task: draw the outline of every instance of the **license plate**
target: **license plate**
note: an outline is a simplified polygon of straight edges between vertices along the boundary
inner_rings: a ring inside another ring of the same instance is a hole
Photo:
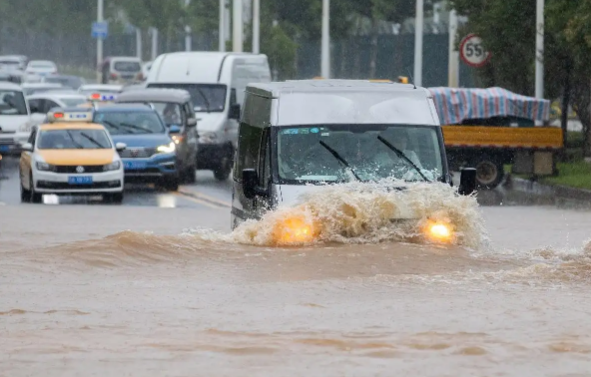
[[[138,170],[145,169],[147,165],[146,162],[140,161],[125,161],[124,164],[124,169],[133,170]]]
[[[0,152],[8,152],[10,148],[10,146],[6,145],[0,145]]]
[[[93,183],[93,179],[92,176],[71,176],[67,179],[69,184],[80,185],[88,185]]]

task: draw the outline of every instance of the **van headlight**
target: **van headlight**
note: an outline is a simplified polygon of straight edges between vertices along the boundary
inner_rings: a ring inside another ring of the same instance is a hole
[[[199,136],[199,142],[203,144],[212,144],[216,142],[218,137],[216,132],[208,132],[203,134]]]
[[[36,162],[36,167],[38,171],[56,171],[55,166],[44,162]]]
[[[115,161],[109,164],[105,165],[104,164],[103,170],[106,171],[114,171],[119,170],[121,166],[121,162],[119,161]]]
[[[172,153],[175,151],[176,147],[174,142],[172,142],[166,145],[162,145],[157,147],[157,151],[161,153]]]

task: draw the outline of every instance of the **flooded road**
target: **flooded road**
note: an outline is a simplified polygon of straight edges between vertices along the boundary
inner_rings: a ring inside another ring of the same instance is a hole
[[[354,244],[332,237],[327,243],[297,247],[270,246],[260,241],[274,218],[230,234],[228,209],[93,206],[91,212],[80,206],[0,206],[0,376],[82,376],[107,375],[158,376],[278,376],[389,376],[393,375],[450,376],[588,376],[591,369],[590,283],[591,265],[591,212],[541,207],[480,207],[475,214],[465,202],[452,202],[445,215],[456,218],[466,233],[478,230],[470,224],[481,222],[485,233],[477,246],[440,246],[418,242],[392,241],[369,242],[347,218],[340,218],[322,231],[349,232]],[[384,226],[367,217],[362,228],[371,234],[373,226]],[[347,203],[372,208],[367,198]],[[323,222],[337,214],[320,211]],[[361,218],[364,212],[357,212],[350,218]]]

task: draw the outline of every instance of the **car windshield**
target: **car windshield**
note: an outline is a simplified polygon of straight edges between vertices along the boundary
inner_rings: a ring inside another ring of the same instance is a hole
[[[39,138],[37,144],[37,149],[109,149],[113,147],[107,133],[103,130],[99,129],[70,129],[68,130],[44,130],[40,131]]]
[[[78,98],[74,98],[70,97],[68,98],[59,98],[60,101],[63,102],[66,107],[74,107],[87,102],[86,98],[82,97]]]
[[[176,125],[180,126],[182,122],[182,116],[181,107],[179,104],[175,103],[153,102],[154,107],[163,119],[167,125]]]
[[[25,99],[23,94],[21,91],[5,90],[0,90],[0,115],[28,115]]]
[[[222,112],[225,107],[227,86],[222,84],[172,84],[150,84],[149,87],[154,88],[167,88],[184,89],[190,93],[193,105],[196,112]]]
[[[103,124],[112,135],[131,134],[146,134],[165,133],[165,127],[160,117],[156,112],[146,111],[109,111],[97,113],[94,118],[94,122]]]
[[[277,141],[278,173],[281,180],[291,183],[341,182],[354,180],[373,181],[389,178],[399,179],[407,181],[432,181],[442,176],[442,163],[439,139],[435,128],[424,126],[396,125],[329,125],[325,126],[283,127],[278,130]]]
[[[116,71],[123,72],[137,72],[141,71],[141,64],[137,62],[127,62],[121,61],[119,62],[115,62],[114,64],[114,68]]]
[[[36,68],[52,69],[55,67],[53,63],[49,62],[31,62],[29,67]]]

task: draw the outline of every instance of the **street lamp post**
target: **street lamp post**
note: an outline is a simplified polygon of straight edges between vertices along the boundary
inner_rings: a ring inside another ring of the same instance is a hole
[[[322,35],[321,58],[321,76],[326,79],[330,79],[330,0],[323,0],[322,15]]]
[[[253,15],[252,28],[253,26],[252,35],[252,52],[256,54],[260,53],[260,0],[253,0]]]
[[[97,40],[97,82],[100,83],[102,82],[102,69],[99,69],[103,60],[103,40],[99,37]],[[104,18],[104,4],[103,0],[98,0],[97,7],[98,12],[97,13],[97,22],[99,23],[103,22]]]
[[[243,5],[243,0],[233,0],[233,51],[239,53],[243,52],[243,19],[242,15]]]
[[[416,10],[415,33],[415,41],[414,64],[414,78],[413,76],[414,85],[418,86],[422,86],[422,72],[423,36],[424,14],[424,0],[416,0]]]
[[[536,23],[536,50],[535,73],[535,97],[542,100],[544,93],[544,54],[544,0],[537,0]]]
[[[219,51],[221,52],[225,52],[225,44],[226,40],[225,31],[225,20],[226,0],[219,0]]]

